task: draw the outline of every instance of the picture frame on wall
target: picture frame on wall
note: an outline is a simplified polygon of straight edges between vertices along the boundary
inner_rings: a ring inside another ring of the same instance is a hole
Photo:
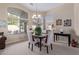
[[[62,25],[62,19],[57,19],[56,21],[56,25]]]
[[[67,19],[65,20],[64,21],[64,26],[71,26],[71,19]]]

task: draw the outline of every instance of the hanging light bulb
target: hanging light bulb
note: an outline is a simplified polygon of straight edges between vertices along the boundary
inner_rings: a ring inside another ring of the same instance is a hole
[[[41,18],[41,15],[38,15],[37,7],[37,3],[36,6],[36,11],[34,12],[37,13],[32,16],[32,19],[36,19]]]

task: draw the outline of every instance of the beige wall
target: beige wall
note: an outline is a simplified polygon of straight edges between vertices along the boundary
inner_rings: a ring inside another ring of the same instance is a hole
[[[79,4],[75,3],[77,4],[74,4],[74,28],[76,32],[77,36],[79,36]]]
[[[72,3],[68,4],[69,3],[65,4],[59,7],[54,8],[50,10],[49,10],[47,14],[52,14],[53,20],[52,18],[53,22],[54,24],[55,22],[55,27],[59,29],[59,28],[63,27],[64,28],[68,28],[66,29],[71,28],[73,28],[73,24],[74,16],[74,7]],[[56,26],[56,19],[62,19],[63,21],[67,19],[71,19],[72,21],[72,27],[64,27],[63,24],[64,24],[63,22],[62,26]]]

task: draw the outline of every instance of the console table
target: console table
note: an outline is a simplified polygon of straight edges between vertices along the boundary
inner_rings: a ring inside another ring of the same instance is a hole
[[[68,37],[68,46],[70,46],[71,42],[71,34],[59,33],[54,33],[54,43],[57,39],[57,36],[64,36]]]

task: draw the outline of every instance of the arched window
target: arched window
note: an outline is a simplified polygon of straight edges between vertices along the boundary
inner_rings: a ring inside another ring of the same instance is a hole
[[[15,8],[13,8],[9,7],[8,10],[8,34],[15,34],[22,33],[26,32],[26,28],[28,16],[28,13],[25,12],[19,9]]]

